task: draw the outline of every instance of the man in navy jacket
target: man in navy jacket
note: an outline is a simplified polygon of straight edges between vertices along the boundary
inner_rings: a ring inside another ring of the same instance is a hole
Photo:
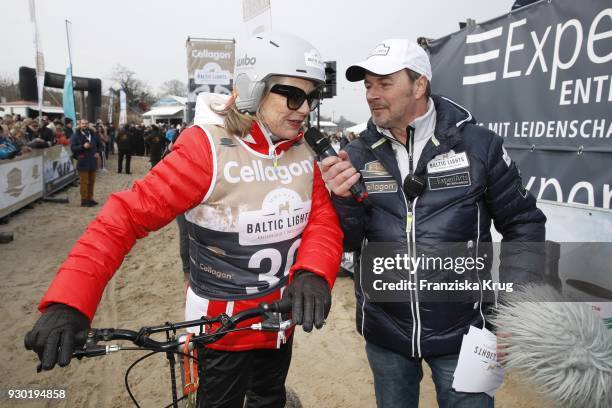
[[[98,160],[100,159],[101,143],[96,133],[91,130],[87,119],[80,119],[79,126],[70,139],[71,150],[77,161],[77,171],[79,172],[80,182],[81,206],[86,207],[94,206],[98,204],[93,198],[96,172],[98,165]]]
[[[536,206],[536,201],[523,187],[518,169],[502,145],[502,138],[485,128],[478,126],[469,111],[453,101],[430,93],[431,67],[427,54],[420,46],[407,40],[385,40],[374,49],[366,60],[347,69],[346,76],[349,81],[364,81],[367,101],[372,114],[366,130],[335,157],[325,158],[322,163],[322,175],[333,194],[333,199],[345,236],[344,251],[360,250],[370,243],[393,243],[418,256],[417,245],[439,248],[445,243],[457,243],[463,250],[478,254],[491,240],[491,221],[511,246],[501,252],[500,280],[520,283],[539,280],[542,274],[538,246],[526,243],[544,243],[546,218]],[[373,302],[364,288],[364,276],[374,273],[363,265],[356,279],[357,327],[366,340],[366,351],[373,374],[378,407],[418,407],[422,358],[430,365],[440,407],[493,407],[493,400],[488,394],[458,392],[451,387],[463,336],[471,325],[483,327],[488,310],[481,297],[475,301],[427,302],[418,288],[420,279],[442,282],[459,276],[457,269],[446,275],[419,271],[409,277],[418,287],[407,301]],[[359,181],[369,193],[369,206],[356,202],[348,189]],[[490,265],[477,278],[490,279]]]

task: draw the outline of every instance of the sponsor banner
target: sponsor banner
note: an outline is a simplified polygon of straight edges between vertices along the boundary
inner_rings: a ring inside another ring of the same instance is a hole
[[[612,87],[612,6],[608,0],[577,2],[570,0],[557,0],[553,2],[541,2],[478,25],[470,26],[456,33],[430,42],[429,49],[433,71],[432,92],[450,97],[471,111],[479,124],[492,130],[504,138],[507,150],[504,159],[514,159],[521,170],[524,182],[538,189],[538,180],[556,180],[563,195],[558,194],[558,201],[570,202],[571,191],[577,189],[586,192],[581,200],[573,197],[576,202],[609,209],[612,175],[605,163],[612,159]],[[587,184],[593,187],[595,197],[590,201]]]
[[[43,192],[43,157],[42,152],[37,151],[30,154],[16,158],[12,160],[3,160],[0,164],[0,218],[5,216],[18,209],[23,207],[41,197]]]
[[[593,207],[609,209],[612,201],[612,178],[609,165],[612,161],[612,154],[595,152],[581,154],[561,152],[551,152],[509,149],[512,159],[518,163],[521,170],[524,186],[538,199],[575,204],[583,204]]]
[[[233,74],[235,58],[235,40],[200,39],[188,38],[186,43],[188,82],[188,102],[186,118],[188,123],[192,122],[195,112],[195,104],[198,94],[202,92],[216,93],[228,95],[231,94],[233,87]]]
[[[218,40],[188,39],[186,43],[189,90],[190,96],[194,101],[196,95],[201,92],[210,92],[226,94],[231,93],[232,87],[233,73],[235,57],[235,47],[234,40]]]
[[[71,152],[69,148],[65,146],[57,145],[43,150],[43,169],[44,195],[46,196],[62,188],[71,183],[77,178],[77,174],[73,165],[71,158]]]

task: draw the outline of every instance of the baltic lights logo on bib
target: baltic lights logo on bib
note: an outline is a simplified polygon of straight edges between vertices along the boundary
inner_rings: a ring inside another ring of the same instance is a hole
[[[306,226],[311,208],[311,201],[302,201],[298,193],[292,190],[284,188],[278,188],[267,194],[263,201],[261,210],[244,212],[240,213],[238,221],[239,231],[239,245],[261,245],[289,240],[299,236]]]

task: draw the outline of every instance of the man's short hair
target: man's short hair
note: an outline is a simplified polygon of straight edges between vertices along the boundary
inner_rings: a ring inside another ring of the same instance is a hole
[[[405,68],[406,73],[407,71],[408,76],[413,83],[419,78],[422,76],[422,75],[408,68]],[[430,84],[429,79],[428,81],[426,77],[425,79],[427,82],[425,94],[425,98],[429,98],[431,94]]]

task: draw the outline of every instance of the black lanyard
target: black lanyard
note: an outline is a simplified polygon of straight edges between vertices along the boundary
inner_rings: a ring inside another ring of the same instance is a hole
[[[409,146],[409,174],[412,175],[414,171],[413,166],[414,144],[414,138],[415,128],[411,126],[407,126],[407,134]]]
[[[414,138],[415,128],[409,125],[406,130],[407,130],[407,136],[408,138],[407,143],[409,143],[409,173],[405,179],[403,183],[403,189],[407,199],[411,202],[417,197],[422,194],[425,187],[425,181],[421,178],[414,175],[413,163],[414,143]]]

